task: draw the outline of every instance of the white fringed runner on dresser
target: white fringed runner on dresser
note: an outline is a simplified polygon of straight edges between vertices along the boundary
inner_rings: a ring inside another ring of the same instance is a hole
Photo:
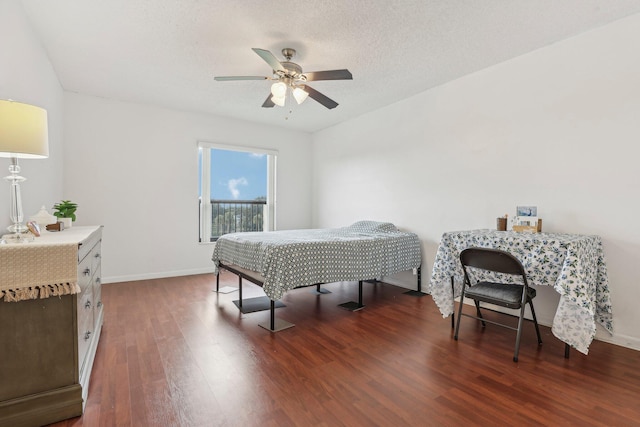
[[[71,242],[62,242],[50,244],[41,244],[34,242],[0,245],[0,301],[9,302],[16,302],[24,300],[43,298],[79,293],[81,290],[77,282],[78,278],[78,244]]]

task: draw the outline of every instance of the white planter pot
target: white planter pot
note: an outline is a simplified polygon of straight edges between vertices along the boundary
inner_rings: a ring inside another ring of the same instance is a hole
[[[59,218],[59,221],[63,222],[64,227],[65,229],[73,227],[72,226],[72,218]]]

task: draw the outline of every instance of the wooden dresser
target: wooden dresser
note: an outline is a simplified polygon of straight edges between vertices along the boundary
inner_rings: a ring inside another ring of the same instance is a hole
[[[0,268],[10,269],[13,264],[23,269],[23,257],[39,259],[43,246],[49,246],[49,256],[54,260],[57,249],[62,242],[67,248],[60,262],[71,262],[70,255],[77,266],[77,285],[69,281],[73,294],[51,295],[47,298],[42,298],[42,290],[37,299],[26,299],[16,302],[0,301],[0,426],[38,426],[81,415],[88,395],[90,376],[103,322],[103,309],[101,299],[101,250],[102,226],[73,227],[57,233],[45,232],[32,243],[23,243],[20,252],[12,253],[9,245],[0,245]]]

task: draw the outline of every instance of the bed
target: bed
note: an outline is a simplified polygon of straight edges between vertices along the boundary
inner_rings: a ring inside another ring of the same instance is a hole
[[[357,281],[359,285],[359,301],[346,303],[342,306],[353,310],[362,308],[362,282],[377,279],[403,271],[413,270],[418,278],[418,292],[422,293],[420,272],[421,258],[420,240],[416,234],[398,230],[391,222],[360,221],[346,227],[325,229],[292,230],[269,232],[248,232],[225,234],[218,239],[213,250],[214,273],[218,275],[217,290],[219,285],[219,270],[224,269],[238,275],[242,291],[242,279],[246,279],[261,286],[270,301],[271,317],[269,327],[262,326],[272,331],[289,327],[282,320],[276,328],[274,314],[275,302],[291,289],[341,281]],[[240,293],[240,305],[243,298]]]

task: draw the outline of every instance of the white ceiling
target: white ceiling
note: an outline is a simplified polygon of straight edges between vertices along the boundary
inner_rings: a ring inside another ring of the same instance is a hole
[[[126,101],[150,104],[181,110],[208,113],[311,132],[316,131],[408,97],[414,94],[640,11],[640,0],[288,0],[274,1],[252,0],[22,0],[26,11],[38,33],[65,90]],[[329,110],[310,99],[300,106],[260,108],[270,89],[269,81],[216,82],[213,77],[219,75],[271,75],[270,67],[252,51],[254,47],[268,49],[281,60],[281,48],[291,47],[299,51],[294,61],[308,71],[348,68],[353,74],[353,81],[317,81],[310,85],[339,103],[337,108]]]

